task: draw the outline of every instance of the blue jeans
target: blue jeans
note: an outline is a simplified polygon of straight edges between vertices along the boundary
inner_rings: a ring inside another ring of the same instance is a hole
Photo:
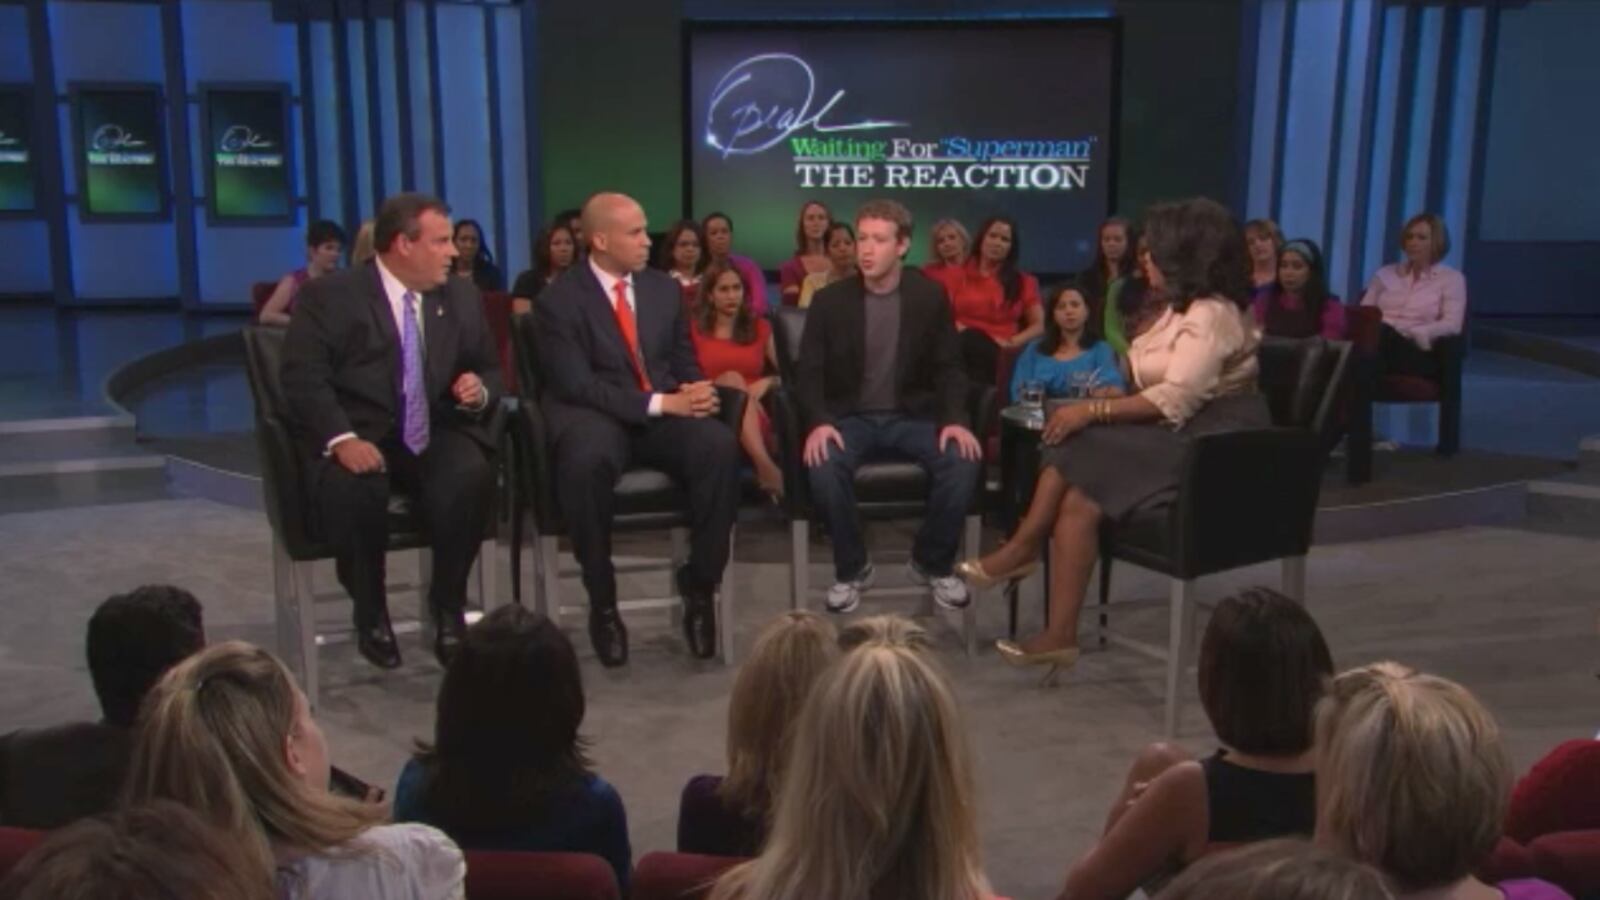
[[[853,479],[861,463],[882,460],[910,460],[928,472],[930,487],[923,523],[915,538],[912,557],[918,567],[932,577],[951,574],[960,542],[963,520],[969,511],[981,470],[981,461],[962,459],[954,442],[941,451],[937,444],[938,425],[931,421],[892,413],[848,415],[834,423],[844,442],[844,449],[828,444],[825,463],[808,470],[811,499],[832,538],[836,579],[843,582],[857,577],[869,561],[858,517]]]

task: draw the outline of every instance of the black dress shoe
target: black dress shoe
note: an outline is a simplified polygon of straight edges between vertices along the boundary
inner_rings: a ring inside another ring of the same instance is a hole
[[[703,660],[715,657],[717,650],[717,639],[715,615],[714,589],[695,586],[686,566],[677,571],[677,585],[684,604],[683,627],[686,640],[692,655]]]
[[[435,618],[436,635],[434,645],[434,652],[441,666],[448,667],[459,651],[464,641],[467,627],[462,610],[438,614]]]
[[[625,665],[628,661],[628,635],[619,613],[615,607],[591,609],[589,624],[589,632],[594,649],[603,667],[614,668]]]
[[[361,655],[374,665],[383,669],[394,669],[399,667],[402,662],[396,638],[387,617],[375,624],[366,626],[357,626],[357,647]]]

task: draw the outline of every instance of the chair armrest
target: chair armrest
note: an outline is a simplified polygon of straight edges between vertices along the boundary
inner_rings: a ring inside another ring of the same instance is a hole
[[[517,469],[513,479],[516,488],[519,509],[524,504],[533,511],[535,521],[543,531],[555,522],[558,508],[553,491],[554,468],[550,453],[548,425],[536,400],[520,397],[510,421]]]
[[[275,416],[258,416],[255,420],[255,436],[262,467],[262,482],[264,506],[271,526],[291,556],[297,558],[306,552],[314,539],[309,530],[309,500],[302,471],[301,451],[285,423]]]
[[[982,443],[987,435],[997,433],[1000,406],[999,393],[994,385],[969,383],[968,404],[968,411],[971,418],[972,432]]]
[[[778,445],[779,457],[778,461],[784,473],[784,511],[788,519],[803,517],[808,506],[809,481],[802,457],[803,447],[806,436],[802,431],[801,416],[797,400],[786,384],[768,392],[767,401]]]
[[[717,418],[733,430],[736,435],[740,432],[746,408],[750,398],[746,391],[728,386],[716,385],[720,403]]]
[[[1381,310],[1374,306],[1363,306],[1357,305],[1346,307],[1346,336],[1354,345],[1357,353],[1374,357],[1377,353],[1382,322]]]
[[[1173,554],[1181,571],[1203,574],[1305,553],[1310,548],[1316,507],[1320,493],[1322,469],[1319,437],[1307,429],[1266,428],[1214,433],[1197,437],[1187,453],[1172,521],[1177,531]]]
[[[1462,374],[1466,347],[1465,336],[1461,334],[1440,336],[1432,342],[1432,350],[1439,364],[1441,398],[1459,398],[1461,394]]]

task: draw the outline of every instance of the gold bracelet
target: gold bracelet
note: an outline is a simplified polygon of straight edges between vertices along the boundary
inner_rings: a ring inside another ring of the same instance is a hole
[[[1105,398],[1100,401],[1100,420],[1102,424],[1110,424],[1112,421],[1111,402]]]

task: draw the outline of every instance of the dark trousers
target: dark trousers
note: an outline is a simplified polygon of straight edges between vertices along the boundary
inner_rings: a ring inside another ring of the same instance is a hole
[[[618,600],[611,538],[616,484],[630,465],[637,464],[663,471],[686,489],[689,504],[691,537],[688,574],[695,587],[712,588],[719,584],[729,558],[731,531],[735,521],[739,499],[740,448],[732,430],[719,420],[672,417],[653,418],[643,427],[629,427],[600,412],[584,408],[567,408],[553,448],[557,496],[592,609],[613,608]]]
[[[1380,376],[1395,375],[1418,376],[1434,380],[1440,379],[1440,369],[1437,356],[1430,351],[1424,350],[1413,341],[1386,323],[1381,326],[1379,335],[1378,362]]]
[[[310,489],[321,536],[334,546],[339,581],[354,602],[354,618],[357,628],[370,627],[386,615],[386,561],[388,542],[388,501],[392,490],[410,497],[430,537],[433,570],[427,603],[434,616],[460,611],[464,605],[468,576],[483,539],[492,501],[493,473],[485,450],[475,439],[454,430],[437,430],[420,458],[396,441],[379,444],[388,471],[356,475],[330,457],[317,460],[310,469]]]
[[[929,494],[923,522],[915,538],[912,557],[924,573],[943,577],[952,571],[960,541],[963,521],[970,507],[981,469],[980,461],[962,459],[953,442],[942,451],[937,446],[938,425],[931,421],[894,413],[849,415],[834,423],[844,442],[844,449],[829,444],[824,464],[808,470],[811,498],[831,536],[837,581],[847,581],[859,575],[869,560],[857,514],[854,476],[861,463],[884,459],[910,460],[922,467],[929,477]]]
[[[997,374],[1001,349],[999,344],[981,330],[974,328],[968,328],[957,333],[965,370],[970,383],[983,385],[996,384]]]

